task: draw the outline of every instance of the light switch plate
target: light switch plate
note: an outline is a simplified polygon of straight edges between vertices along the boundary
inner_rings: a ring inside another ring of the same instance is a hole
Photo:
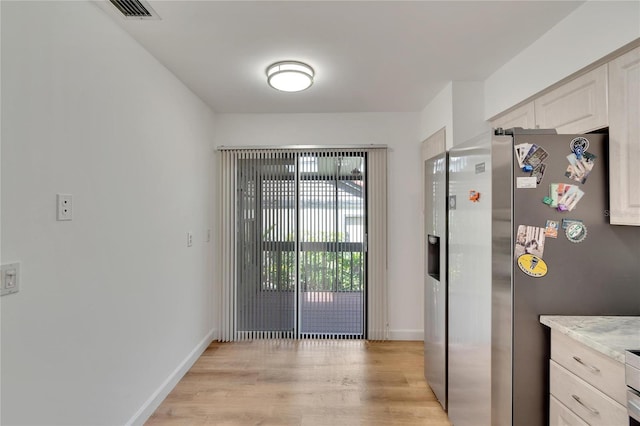
[[[18,292],[20,283],[20,263],[11,263],[2,265],[0,269],[0,278],[1,294],[2,296]]]

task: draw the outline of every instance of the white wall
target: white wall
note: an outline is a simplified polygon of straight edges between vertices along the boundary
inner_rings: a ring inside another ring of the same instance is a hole
[[[212,289],[213,244],[204,242],[206,230],[214,225],[212,202],[214,120],[211,110],[95,6],[87,2],[2,2],[2,188],[2,262],[20,261],[22,266],[21,292],[1,298],[2,316],[2,424],[116,425],[143,420],[153,405],[153,393],[168,390],[162,386],[181,365],[190,362],[211,339],[213,330]],[[74,194],[73,222],[55,221],[56,192]],[[186,248],[186,231],[194,232],[194,247]]]
[[[453,145],[453,82],[449,82],[429,103],[420,113],[420,119],[419,140],[423,141],[432,135],[437,131],[444,127],[445,128],[446,148],[448,151]]]
[[[473,81],[454,81],[452,85],[453,109],[453,142],[453,146],[466,142],[471,139],[490,129],[488,122],[484,118],[484,86],[483,82]]]
[[[470,81],[450,81],[420,113],[419,140],[423,141],[441,129],[445,128],[446,151],[490,129],[484,117],[484,82]],[[424,210],[421,210],[419,229],[421,249],[420,266],[421,271],[425,270],[425,256],[424,251],[426,244],[424,237]],[[421,183],[424,182],[425,165],[421,164],[420,182],[421,182],[420,199],[426,210],[432,207],[424,202],[424,196]]]
[[[232,146],[281,145],[326,145],[385,144],[389,146],[389,261],[390,335],[392,339],[422,339],[422,297],[423,285],[420,255],[421,251],[419,234],[421,215],[420,149],[418,128],[419,113],[364,113],[360,114],[217,114],[216,145]]]
[[[640,36],[640,1],[597,1],[591,0],[582,5],[536,41],[513,58],[485,80],[485,118],[490,118],[590,64],[632,41]]]
[[[489,129],[488,124],[484,117],[484,83],[477,81],[451,81],[438,93],[420,113],[420,121],[419,138],[422,142],[444,126],[446,134],[446,146],[447,150],[458,144],[462,143]]]

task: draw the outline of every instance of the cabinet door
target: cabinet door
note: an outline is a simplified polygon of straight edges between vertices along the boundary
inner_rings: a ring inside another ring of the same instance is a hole
[[[617,58],[609,63],[609,103],[610,125],[609,131],[610,139],[610,224],[640,226],[640,165],[640,47]]]
[[[536,127],[546,129],[556,129],[558,133],[584,133],[608,126],[607,101],[607,66],[606,64],[565,84],[550,92],[534,100],[535,106]]]
[[[521,127],[527,129],[531,129],[535,128],[535,122],[534,103],[530,102],[506,114],[495,119],[491,123],[492,128],[498,128],[509,129],[515,127]]]

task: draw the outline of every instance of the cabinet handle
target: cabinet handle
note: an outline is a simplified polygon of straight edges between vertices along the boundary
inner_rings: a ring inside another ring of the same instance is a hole
[[[580,397],[574,394],[572,394],[573,399],[577,401],[578,403],[584,407],[594,415],[599,415],[599,411],[591,407],[590,407],[581,401]]]
[[[597,367],[590,365],[582,361],[581,358],[577,357],[578,356],[573,356],[573,359],[582,365],[586,367],[592,371],[594,373],[598,373],[601,371]]]

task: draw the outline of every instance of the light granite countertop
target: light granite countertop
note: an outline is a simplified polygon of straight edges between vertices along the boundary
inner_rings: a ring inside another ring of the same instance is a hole
[[[565,316],[543,315],[539,317],[541,323],[570,337],[622,363],[626,362],[624,351],[630,349],[640,350],[640,316]]]

